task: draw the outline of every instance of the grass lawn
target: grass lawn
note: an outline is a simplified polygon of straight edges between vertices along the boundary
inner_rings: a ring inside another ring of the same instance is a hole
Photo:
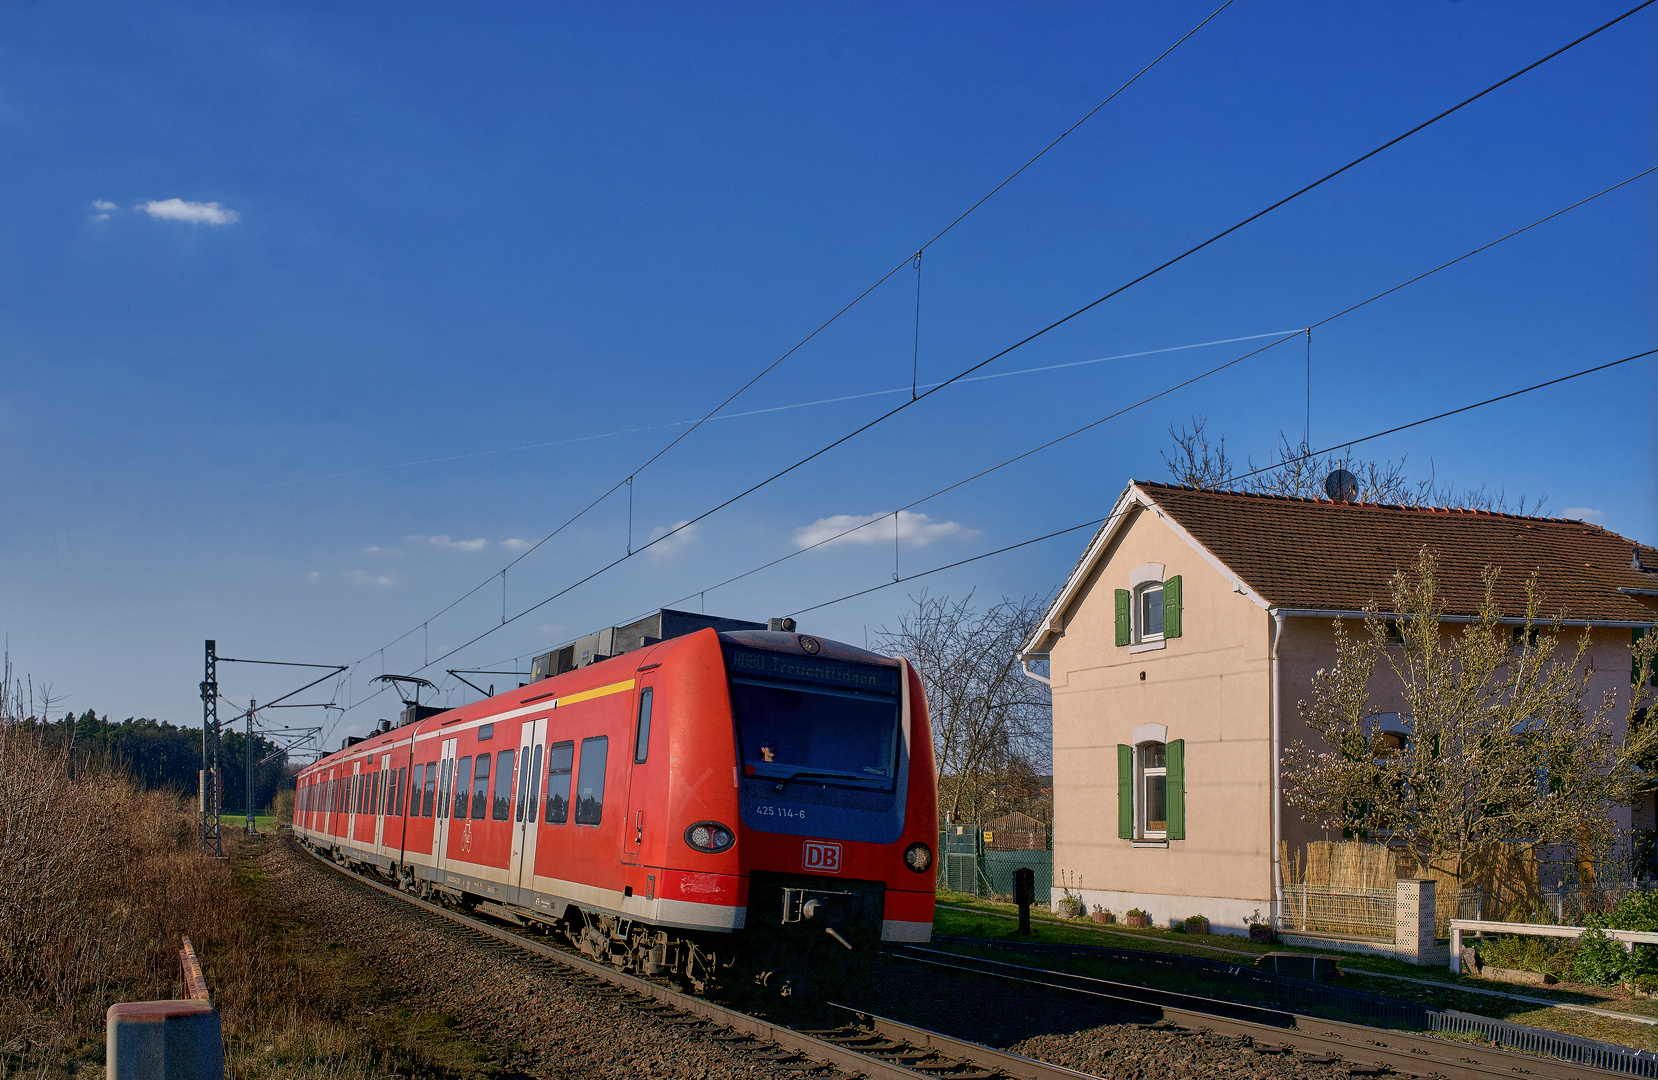
[[[1443,967],[1419,967],[1394,960],[1343,954],[1344,987],[1658,1052],[1658,1027],[1467,991],[1463,988],[1492,989],[1547,1000],[1658,1018],[1658,1001],[1635,997],[1620,988],[1563,984],[1553,987],[1518,987],[1452,974]],[[1260,955],[1274,951],[1314,953],[1326,950],[1255,944],[1246,938],[1222,935],[1189,935],[1162,929],[1129,929],[1119,925],[1101,926],[1085,920],[1061,919],[1044,910],[1032,909],[1032,937],[1017,935],[1016,907],[961,894],[939,892],[934,924],[935,934],[1009,941],[1102,946],[1229,960],[1250,964]],[[1230,980],[1188,971],[1164,971],[1131,962],[1031,955],[1012,956],[1004,951],[963,948],[959,951],[1010,962],[1232,1000],[1247,1000]],[[1390,975],[1431,982],[1432,986],[1383,977]]]
[[[231,828],[243,828],[247,822],[245,813],[227,813],[220,814],[220,831]],[[269,829],[278,828],[284,823],[272,814],[255,814],[255,828],[262,832]]]

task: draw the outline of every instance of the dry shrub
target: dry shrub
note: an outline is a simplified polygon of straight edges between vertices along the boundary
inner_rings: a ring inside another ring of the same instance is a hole
[[[363,989],[286,953],[259,902],[257,863],[234,858],[245,841],[235,830],[225,830],[229,859],[207,859],[199,855],[194,805],[173,793],[142,790],[123,774],[48,741],[38,727],[0,722],[0,1077],[75,1075],[101,1062],[104,1014],[111,1003],[183,997],[178,952],[182,936],[196,946],[225,1032],[229,1075],[252,1078],[325,1077],[346,1080],[384,1074],[369,1039],[352,1025],[341,1024]]]

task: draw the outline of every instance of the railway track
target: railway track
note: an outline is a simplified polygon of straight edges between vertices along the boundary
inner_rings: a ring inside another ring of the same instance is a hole
[[[836,1029],[804,1031],[780,1025],[615,969],[488,921],[433,904],[342,866],[303,845],[295,845],[325,866],[362,884],[478,934],[568,968],[596,994],[608,996],[670,1024],[700,1031],[729,1048],[753,1054],[759,1060],[804,1074],[834,1068],[847,1075],[884,1080],[1095,1080],[1087,1074],[878,1017],[863,1017],[848,1009],[848,1023]]]
[[[1269,1008],[1202,997],[915,946],[900,946],[888,952],[904,960],[1096,998],[1111,1010],[1138,1014],[1142,1022],[1190,1031],[1203,1030],[1248,1040],[1259,1053],[1295,1053],[1319,1062],[1340,1059],[1354,1064],[1350,1072],[1392,1072],[1443,1076],[1457,1080],[1486,1080],[1493,1077],[1532,1077],[1549,1080],[1629,1077],[1635,1074],[1383,1028],[1342,1022]]]
[[[843,1026],[822,1030],[796,1030],[618,970],[505,927],[428,902],[342,866],[303,845],[297,845],[328,868],[430,914],[564,968],[592,992],[787,1071],[825,1075],[831,1070],[875,1080],[915,1080],[921,1076],[949,1080],[1095,1080],[1090,1074],[907,1024],[855,1006],[835,1006],[848,1016]],[[1172,1035],[1209,1033],[1229,1039],[1239,1052],[1256,1058],[1342,1069],[1347,1075],[1433,1076],[1456,1080],[1535,1078],[1539,1080],[1595,1080],[1632,1074],[1412,1034],[1010,964],[914,946],[890,949],[892,956],[909,962],[1085,998],[1122,1022]]]

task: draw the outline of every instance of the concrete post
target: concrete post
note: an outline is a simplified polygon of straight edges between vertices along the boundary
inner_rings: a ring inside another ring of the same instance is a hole
[[[164,1001],[119,1003],[109,1006],[106,1019],[106,1080],[224,1080],[224,1068],[220,1018],[215,1008],[206,1000],[174,1000]]]
[[[1436,942],[1435,927],[1435,882],[1430,879],[1413,879],[1396,880],[1395,952],[1398,958],[1419,965],[1430,964]]]

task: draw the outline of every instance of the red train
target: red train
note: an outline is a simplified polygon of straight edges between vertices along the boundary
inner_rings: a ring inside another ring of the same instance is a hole
[[[381,730],[317,761],[299,775],[293,825],[299,838],[343,862],[369,867],[411,891],[470,907],[488,901],[527,921],[560,930],[588,954],[641,973],[670,975],[704,990],[738,960],[763,984],[798,993],[831,956],[852,961],[881,941],[927,941],[932,930],[937,810],[929,723],[919,679],[903,660],[788,631],[712,629],[663,640],[644,636],[639,647],[462,707]]]

